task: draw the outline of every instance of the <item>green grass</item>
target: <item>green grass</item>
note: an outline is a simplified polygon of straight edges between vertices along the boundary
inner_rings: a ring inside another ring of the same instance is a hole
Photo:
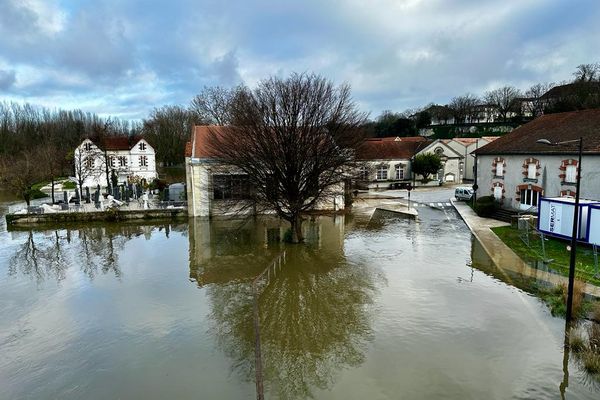
[[[509,226],[503,227],[492,228],[493,232],[509,247],[526,262],[528,261],[543,260],[540,235],[530,233],[530,246],[528,246],[522,241],[519,230]],[[546,252],[546,258],[554,260],[548,266],[556,273],[567,277],[569,273],[570,253],[567,249],[568,242],[553,238],[548,238],[544,241]],[[600,279],[594,276],[595,272],[593,252],[591,248],[580,244],[577,249],[576,266],[576,278],[596,285],[600,285]]]

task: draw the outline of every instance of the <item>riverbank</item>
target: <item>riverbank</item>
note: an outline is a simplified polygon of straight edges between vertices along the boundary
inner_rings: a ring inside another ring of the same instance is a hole
[[[42,224],[55,224],[79,222],[95,222],[99,221],[114,222],[132,220],[153,220],[176,219],[187,218],[187,208],[168,208],[166,209],[128,210],[113,210],[89,212],[65,212],[34,214],[6,214],[7,227],[16,226],[21,227]]]
[[[493,219],[480,217],[466,204],[451,199],[451,202],[474,236],[478,239],[486,253],[498,268],[534,278],[541,281],[549,283],[555,286],[564,285],[568,285],[568,278],[551,272],[538,269],[531,266],[527,263],[509,247],[493,232],[492,228],[506,227],[511,225]],[[593,285],[589,283],[585,283],[583,290],[586,294],[600,299],[600,287]]]

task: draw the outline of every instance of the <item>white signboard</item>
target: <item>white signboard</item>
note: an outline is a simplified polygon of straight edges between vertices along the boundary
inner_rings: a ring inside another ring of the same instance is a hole
[[[591,244],[600,245],[600,206],[594,206],[589,208],[588,227],[589,231],[588,236],[588,242]]]
[[[539,207],[538,230],[544,233],[559,237],[570,238],[572,234],[573,225],[574,203],[565,203],[542,198]]]

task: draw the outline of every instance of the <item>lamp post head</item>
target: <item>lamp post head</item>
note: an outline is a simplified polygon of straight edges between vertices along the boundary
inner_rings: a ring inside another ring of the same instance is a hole
[[[556,144],[551,142],[547,139],[538,139],[536,142],[536,143],[548,145],[552,146]]]

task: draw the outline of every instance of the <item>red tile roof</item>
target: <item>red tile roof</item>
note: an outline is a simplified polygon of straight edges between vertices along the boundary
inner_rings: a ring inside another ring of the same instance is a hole
[[[361,160],[397,159],[408,159],[412,157],[421,149],[432,142],[421,137],[417,138],[413,137],[411,138],[401,138],[402,140],[367,139],[359,147],[357,151],[357,158]]]
[[[578,144],[552,146],[536,143],[538,139],[547,139],[551,142],[569,141],[583,138],[583,149],[584,153],[600,154],[600,109],[592,109],[578,111],[544,115],[522,126],[484,146],[473,152],[479,155],[488,154],[492,155],[497,154],[567,154],[576,153]]]
[[[140,136],[111,136],[98,139],[91,139],[100,149],[105,150],[129,150],[143,138]]]
[[[228,127],[212,125],[205,125],[201,126],[195,126],[192,135],[191,141],[186,144],[185,157],[204,158],[210,158],[214,156],[209,149],[209,139],[212,134],[222,135],[228,131]]]

